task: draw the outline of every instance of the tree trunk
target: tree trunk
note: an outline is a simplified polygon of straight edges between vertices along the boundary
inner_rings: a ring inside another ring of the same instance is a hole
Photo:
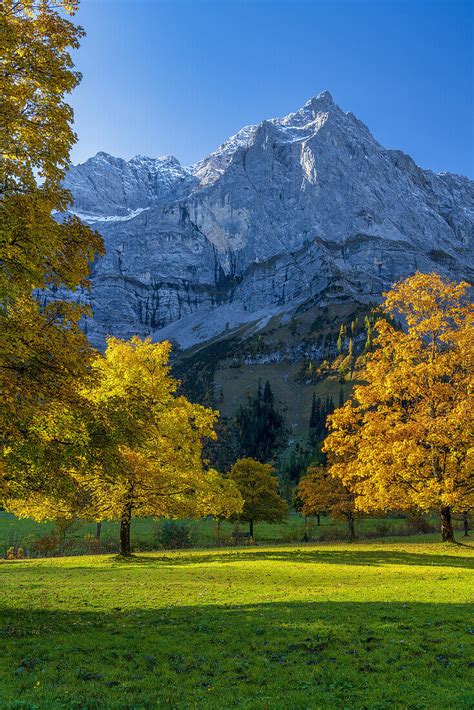
[[[442,542],[454,542],[454,536],[451,517],[451,510],[449,506],[448,506],[441,509],[440,514]]]
[[[316,515],[317,521],[317,525],[320,526],[320,515],[318,512]]]
[[[128,503],[123,510],[121,518],[120,529],[120,554],[123,556],[131,556],[130,533],[131,521],[132,505]]]
[[[349,542],[353,542],[355,539],[355,534],[354,519],[352,515],[347,516],[348,526],[348,536]]]
[[[100,541],[101,533],[101,529],[102,523],[100,520],[96,525],[96,533],[95,537],[97,541]]]
[[[463,521],[464,537],[470,536],[469,535],[469,513],[464,511],[463,516]]]
[[[220,547],[221,543],[221,520],[219,517],[217,520],[217,534],[218,544]]]
[[[250,538],[252,538],[253,540],[254,532],[254,522],[255,521],[251,520],[249,522],[249,532]]]

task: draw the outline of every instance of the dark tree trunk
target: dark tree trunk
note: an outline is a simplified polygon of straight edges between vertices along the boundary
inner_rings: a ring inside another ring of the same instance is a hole
[[[218,544],[220,547],[221,543],[221,522],[222,522],[220,518],[218,518],[217,521],[217,534]]]
[[[317,525],[320,526],[320,514],[318,514],[320,513],[316,514],[317,521]]]
[[[349,542],[353,542],[355,539],[355,534],[354,519],[352,515],[347,516],[348,526],[348,536]]]
[[[120,554],[123,556],[131,556],[130,533],[131,521],[132,505],[128,503],[123,510],[121,518],[120,529]]]
[[[440,514],[441,529],[442,539],[443,542],[454,542],[454,534],[452,525],[451,514],[451,510],[449,506],[448,506],[441,509]]]
[[[463,516],[463,521],[464,537],[470,536],[469,535],[469,513],[464,511]]]
[[[100,520],[96,525],[96,533],[95,537],[97,541],[100,541],[101,533],[101,529],[102,523]]]
[[[254,534],[254,522],[255,521],[251,520],[249,522],[249,532],[250,538],[252,538],[253,540]]]

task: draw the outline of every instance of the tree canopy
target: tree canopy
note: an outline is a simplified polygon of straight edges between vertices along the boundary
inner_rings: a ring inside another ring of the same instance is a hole
[[[31,448],[28,457],[35,455],[34,448],[44,449],[43,428],[51,432],[54,411],[77,402],[78,381],[86,375],[92,352],[78,322],[87,310],[77,299],[65,298],[65,292],[87,286],[89,266],[95,255],[103,251],[102,239],[76,218],[56,220],[52,214],[64,212],[71,197],[60,184],[69,164],[69,151],[76,138],[71,128],[73,113],[63,97],[77,85],[80,76],[74,69],[69,50],[76,48],[83,32],[64,16],[75,12],[78,3],[63,1],[5,0],[1,7],[0,53],[2,57],[0,72],[1,103],[0,108],[0,285],[0,386],[2,393],[0,412],[4,465],[9,467],[14,449],[20,445],[22,457],[26,456],[26,443]],[[55,441],[58,445],[62,436],[59,429]],[[16,471],[9,469],[10,479]],[[60,455],[57,447],[53,456]]]
[[[237,516],[239,520],[250,523],[250,536],[253,537],[254,523],[262,521],[271,522],[279,522],[284,519],[288,511],[286,502],[281,498],[278,492],[278,480],[272,465],[262,463],[251,458],[241,458],[230,469],[229,477],[236,485],[244,501],[242,512]]]
[[[71,480],[70,497],[46,495],[39,491],[7,500],[7,507],[14,512],[40,519],[57,516],[62,508],[62,513],[97,519],[119,519],[121,523],[121,550],[123,554],[130,554],[130,526],[132,516],[198,517],[208,515],[229,515],[242,511],[242,500],[234,484],[221,478],[216,471],[207,469],[202,457],[203,439],[215,437],[214,429],[217,413],[200,405],[193,404],[182,396],[176,396],[177,382],[170,376],[169,355],[171,347],[168,342],[155,343],[135,337],[127,342],[113,338],[108,339],[105,355],[98,354],[92,362],[92,377],[82,388],[81,394],[87,406],[88,416],[78,421],[73,419],[71,430],[83,435],[83,452],[61,472]]]
[[[468,284],[451,282],[437,274],[417,274],[395,285],[385,296],[384,311],[391,316],[399,315],[405,325],[405,329],[396,329],[386,320],[377,321],[376,351],[368,354],[365,374],[366,384],[355,388],[353,398],[329,418],[330,433],[323,446],[330,463],[330,473],[356,493],[355,509],[367,511],[398,509],[436,510],[440,512],[443,540],[453,540],[451,510],[473,508],[474,474],[471,464],[474,432],[472,310],[468,300]]]
[[[305,516],[318,515],[324,512],[335,518],[347,521],[348,527],[349,541],[353,540],[355,536],[354,526],[355,508],[355,496],[340,480],[332,476],[321,466],[311,466],[299,483],[297,489],[297,496],[301,503],[301,513]]]

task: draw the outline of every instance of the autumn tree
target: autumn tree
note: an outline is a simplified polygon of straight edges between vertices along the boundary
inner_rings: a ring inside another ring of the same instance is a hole
[[[120,519],[120,547],[122,555],[129,555],[131,550],[130,533],[132,516],[173,517],[198,517],[208,515],[230,515],[242,511],[242,500],[234,484],[221,478],[216,471],[207,469],[202,457],[203,439],[215,437],[214,429],[217,413],[202,406],[193,404],[182,396],[176,396],[177,383],[170,375],[169,355],[171,346],[166,342],[156,344],[134,337],[128,342],[109,337],[105,354],[97,354],[91,365],[92,377],[82,388],[80,394],[87,406],[80,409],[80,416],[75,418],[71,411],[70,438],[73,431],[78,439],[77,454],[61,472],[65,480],[57,492],[38,490],[33,486],[7,499],[7,508],[16,514],[41,520],[60,517],[84,517],[97,520]],[[88,416],[84,418],[83,413],[87,408]]]
[[[332,476],[321,466],[313,466],[308,468],[306,475],[302,478],[297,488],[297,496],[301,504],[301,512],[304,516],[319,515],[324,512],[337,519],[346,520],[348,527],[348,538],[351,543],[355,538],[354,522],[356,515],[354,494],[336,478]]]
[[[213,516],[217,521],[217,536],[219,544],[221,539],[221,523],[237,513],[242,512],[243,506],[243,499],[235,481],[227,477],[217,476],[214,479],[212,492],[213,498],[212,502]]]
[[[281,498],[278,492],[278,481],[273,468],[270,464],[264,464],[251,458],[241,458],[232,467],[229,474],[229,478],[234,481],[244,501],[242,512],[237,516],[239,520],[249,523],[250,538],[254,536],[254,524],[261,521],[272,522],[281,522],[287,514],[288,510],[286,502]]]
[[[49,435],[60,405],[77,406],[78,382],[86,371],[92,352],[78,324],[86,308],[58,295],[86,285],[90,261],[103,250],[101,238],[78,220],[62,218],[71,196],[61,186],[69,162],[69,152],[76,138],[72,128],[72,110],[63,97],[79,83],[80,76],[74,68],[69,50],[76,48],[83,32],[65,16],[74,14],[78,2],[62,0],[3,0],[0,6],[0,90],[2,98],[0,106],[0,332],[0,389],[2,393],[0,416],[4,463],[10,473],[2,478],[5,486],[16,474],[10,464],[14,450],[19,446],[27,461],[45,446],[41,420]],[[63,435],[58,431],[54,441],[59,445]],[[58,447],[51,455],[60,456]],[[46,288],[49,297],[40,295]],[[41,483],[54,484],[45,478]]]
[[[214,470],[206,470],[202,457],[203,439],[215,437],[214,429],[217,413],[200,405],[192,404],[183,396],[176,396],[177,383],[170,375],[169,355],[171,346],[168,342],[154,344],[134,337],[128,343],[110,337],[104,357],[99,356],[92,365],[97,377],[94,386],[85,390],[85,397],[96,410],[96,430],[93,434],[113,445],[100,448],[101,458],[97,469],[80,475],[80,484],[90,491],[98,518],[119,518],[121,522],[121,554],[130,554],[130,526],[132,516],[199,517],[205,515],[229,514],[240,511],[242,503],[232,484],[224,482]]]
[[[395,285],[385,296],[384,312],[391,317],[400,316],[406,327],[397,330],[389,320],[378,320],[374,352],[368,354],[365,376],[368,384],[355,387],[353,398],[329,418],[330,433],[323,446],[330,460],[330,472],[356,494],[356,509],[365,511],[398,509],[436,510],[440,513],[442,540],[454,541],[451,512],[473,508],[474,474],[472,466],[474,411],[472,392],[473,372],[472,309],[467,298],[468,284],[451,282],[437,274],[417,274]]]

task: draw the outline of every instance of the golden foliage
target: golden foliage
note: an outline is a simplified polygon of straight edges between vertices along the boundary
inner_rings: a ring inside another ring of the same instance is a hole
[[[376,351],[367,356],[366,384],[355,388],[353,398],[329,418],[330,433],[323,446],[330,463],[329,472],[356,493],[356,509],[366,511],[416,508],[422,510],[465,509],[473,506],[474,480],[472,465],[473,429],[473,369],[472,308],[467,299],[468,284],[454,284],[436,274],[417,274],[394,286],[385,296],[384,311],[391,316],[401,315],[406,330],[398,330],[383,319],[377,323]]]
[[[300,481],[297,488],[297,495],[302,503],[301,513],[305,516],[317,515],[324,512],[335,518],[344,519],[353,517],[355,511],[354,494],[342,484],[340,480],[332,476],[321,466],[310,466],[305,475]]]
[[[73,116],[72,108],[64,102],[64,94],[72,91],[80,80],[80,74],[75,70],[69,51],[78,47],[83,31],[64,17],[64,13],[72,15],[77,8],[78,2],[61,0],[2,0],[0,8],[0,52],[2,59],[0,73],[0,93],[2,97],[0,132],[1,161],[0,168],[0,193],[33,191],[36,186],[35,173],[42,180],[47,191],[58,191],[68,165],[70,150],[76,139],[71,127]]]
[[[45,493],[42,487],[29,487],[28,495],[13,495],[7,501],[7,508],[19,515],[26,515],[39,519],[77,516],[95,519],[121,519],[123,529],[129,528],[132,516],[197,517],[211,515],[227,517],[242,510],[242,499],[235,485],[222,479],[215,470],[207,470],[202,458],[203,439],[215,437],[214,426],[218,412],[190,403],[184,396],[176,396],[177,383],[170,375],[169,357],[171,347],[169,342],[155,343],[135,337],[128,342],[113,338],[108,339],[105,356],[98,354],[91,364],[92,378],[83,385],[79,394],[83,401],[78,417],[68,420],[64,409],[56,413],[58,418],[51,422],[51,432],[45,427],[42,432],[51,446],[51,434],[56,435],[63,414],[63,436],[67,437],[75,455],[62,463],[57,490]],[[42,459],[34,470],[38,477],[45,463]]]
[[[61,450],[67,460],[71,441],[63,442],[64,430],[59,424],[53,437],[51,422],[56,417],[61,422],[74,401],[78,407],[78,381],[85,376],[92,353],[78,322],[87,309],[64,300],[65,290],[87,285],[89,265],[95,254],[104,251],[100,237],[76,218],[58,222],[52,216],[53,211],[64,212],[70,197],[60,186],[69,162],[69,151],[76,138],[71,128],[72,112],[63,96],[75,87],[81,77],[74,69],[69,50],[77,47],[82,31],[65,18],[64,13],[74,14],[78,3],[62,1],[3,0],[0,5],[0,90],[2,98],[0,112],[0,418],[4,459],[7,464],[9,486],[16,477],[18,484],[40,491],[45,474],[33,474],[41,460],[58,462]],[[45,429],[54,448],[47,455]],[[50,289],[47,299],[38,289]]]

